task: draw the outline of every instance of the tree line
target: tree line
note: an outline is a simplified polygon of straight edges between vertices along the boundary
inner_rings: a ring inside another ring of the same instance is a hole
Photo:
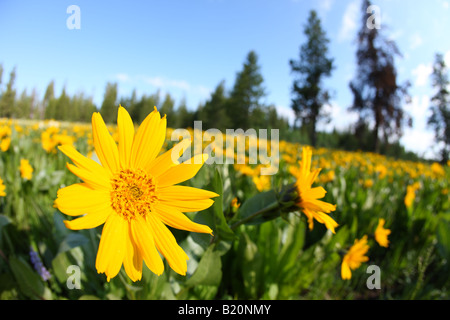
[[[409,100],[409,82],[398,83],[394,57],[401,55],[395,43],[384,36],[379,28],[370,28],[367,23],[368,15],[367,10],[371,5],[370,0],[363,0],[361,26],[356,36],[357,44],[356,58],[357,66],[355,75],[348,85],[354,97],[348,108],[358,114],[358,120],[345,132],[322,133],[317,131],[318,122],[330,122],[330,116],[324,107],[330,103],[331,93],[323,84],[325,78],[330,77],[336,67],[328,49],[329,42],[316,11],[311,11],[303,29],[305,41],[300,47],[298,60],[289,60],[293,81],[291,89],[291,107],[295,115],[293,123],[280,115],[274,105],[265,103],[263,99],[267,94],[256,51],[249,51],[241,68],[236,74],[234,84],[227,89],[224,81],[220,81],[207,100],[195,108],[189,108],[184,99],[178,102],[167,92],[164,96],[158,91],[138,97],[135,90],[130,96],[118,97],[118,83],[107,83],[101,105],[95,105],[92,98],[81,92],[70,96],[64,89],[57,97],[53,81],[49,83],[41,100],[34,89],[30,94],[25,89],[18,95],[14,86],[16,75],[15,68],[11,71],[8,83],[2,84],[3,69],[0,64],[0,117],[62,120],[89,122],[94,111],[100,111],[106,122],[115,123],[118,104],[125,106],[136,123],[140,123],[156,106],[161,113],[167,115],[168,125],[175,128],[192,127],[195,120],[203,121],[203,129],[216,128],[222,131],[229,128],[279,129],[282,139],[320,146],[369,151],[397,156],[406,152],[398,143],[405,127],[412,125],[412,120],[403,107]],[[435,93],[431,100],[431,115],[428,120],[428,126],[435,131],[435,139],[441,150],[441,161],[449,161],[450,143],[450,113],[449,72],[442,55],[437,52],[433,68],[432,83]]]

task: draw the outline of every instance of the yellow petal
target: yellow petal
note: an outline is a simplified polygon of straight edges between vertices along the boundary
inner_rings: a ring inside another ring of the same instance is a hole
[[[118,128],[119,142],[118,146],[120,163],[122,169],[129,168],[129,162],[131,157],[131,153],[134,137],[134,127],[133,122],[129,114],[126,109],[120,106],[118,111],[117,126]]]
[[[335,228],[339,226],[330,216],[324,213],[320,212],[315,212],[314,217],[318,222],[323,224],[327,227],[326,228],[330,230],[335,234]]]
[[[95,228],[104,223],[113,212],[109,204],[104,204],[103,207],[98,207],[96,212],[89,213],[81,217],[70,221],[66,220],[63,222],[68,229],[73,230],[90,229]]]
[[[145,169],[151,174],[156,177],[157,177],[165,172],[170,168],[179,164],[177,160],[185,151],[191,144],[191,140],[184,139],[179,143],[172,148],[161,155],[149,163]]]
[[[323,198],[326,194],[326,190],[322,187],[316,187],[307,191],[307,193],[306,197],[310,198],[311,199],[319,199]],[[304,196],[303,193],[302,196]]]
[[[341,266],[341,277],[343,280],[347,280],[351,279],[351,271],[347,263],[345,262],[343,262]]]
[[[139,249],[137,247],[132,237],[131,225],[129,223],[127,228],[126,243],[126,250],[124,260],[123,262],[125,271],[132,281],[136,281],[141,280],[142,276],[143,259]]]
[[[164,201],[163,199],[159,199],[161,204],[169,205],[182,212],[192,212],[201,211],[206,209],[210,207],[214,202],[214,201],[210,199],[190,200],[176,200]]]
[[[130,221],[133,240],[134,241],[148,268],[154,273],[158,275],[162,274],[164,270],[164,266],[161,258],[155,246],[154,237],[148,225],[144,219],[139,215],[135,216],[137,218]]]
[[[120,270],[125,254],[126,246],[127,224],[129,223],[117,214],[111,214],[108,218],[103,228],[99,246],[96,259],[96,268],[99,273],[105,273],[108,281],[117,275]]]
[[[220,196],[213,192],[186,186],[167,186],[169,187],[158,188],[158,195],[160,199],[165,201],[178,200],[196,200],[207,199]]]
[[[203,164],[208,158],[208,154],[199,154],[184,162],[167,170],[167,171],[158,177],[157,178],[159,187],[169,186],[177,184],[185,181],[190,179],[196,175],[201,168]]]
[[[96,112],[92,117],[92,133],[95,151],[102,165],[112,173],[117,172],[120,168],[119,156],[117,146],[114,140],[108,130],[100,114]]]
[[[58,190],[57,195],[57,199],[55,200],[55,204],[58,209],[65,214],[72,216],[82,215],[88,213],[94,213],[102,208],[109,203],[110,199],[109,191],[101,190],[93,190],[83,183],[79,183]]]
[[[207,233],[212,234],[212,230],[208,226],[196,223],[192,221],[180,211],[168,205],[163,204],[159,203],[155,205],[154,211],[163,222],[171,227],[182,230],[191,231],[189,232]]]
[[[74,164],[78,167],[85,170],[93,172],[105,176],[105,180],[110,178],[110,173],[103,167],[95,161],[84,156],[77,151],[73,146],[67,144],[65,145],[58,146],[58,149],[71,159]]]
[[[186,275],[187,268],[187,264],[186,262],[189,258],[183,250],[177,243],[173,235],[161,221],[150,214],[147,217],[147,221],[149,226],[153,233],[156,246],[158,250],[167,260],[171,268],[177,273],[182,275]]]
[[[66,166],[70,171],[84,181],[89,188],[98,189],[109,190],[111,189],[111,185],[110,180],[100,173],[96,172],[92,172],[84,169],[79,168],[73,165],[68,163]]]
[[[157,157],[163,145],[166,134],[166,124],[167,122],[165,117],[161,118],[159,113],[156,109],[146,117],[140,126],[137,132],[133,143],[130,162],[130,166],[134,168],[144,168]]]

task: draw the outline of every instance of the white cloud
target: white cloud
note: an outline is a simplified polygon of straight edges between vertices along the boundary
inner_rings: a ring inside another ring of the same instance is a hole
[[[276,106],[277,114],[281,117],[287,119],[290,125],[292,125],[295,118],[295,115],[292,109],[289,107],[278,105]]]
[[[191,85],[187,82],[183,80],[179,80],[169,79],[157,76],[154,77],[144,76],[143,75],[142,80],[145,82],[153,86],[161,89],[172,88],[179,89],[187,91],[191,91]]]
[[[431,158],[435,157],[436,150],[435,149],[434,135],[432,131],[427,128],[427,123],[430,101],[430,97],[427,95],[421,95],[419,96],[413,96],[410,105],[405,106],[405,110],[413,119],[413,128],[404,128],[404,134],[400,141],[406,150],[415,152],[417,154],[426,158]]]
[[[335,129],[339,131],[343,131],[348,130],[350,126],[358,120],[358,116],[355,112],[351,112],[347,110],[347,108],[341,106],[335,101],[331,101],[330,104],[323,106],[325,112],[329,113],[331,118],[331,122],[327,124],[321,124],[320,126],[326,131],[331,131]]]
[[[345,41],[350,40],[355,36],[359,14],[359,1],[353,1],[348,4],[343,16],[342,20],[342,24],[338,36],[338,41],[341,42]]]
[[[404,146],[407,151],[411,151],[421,156],[426,158],[431,159],[435,157],[436,152],[433,147],[435,143],[434,140],[434,135],[431,131],[409,128],[405,130],[403,137],[400,140],[401,144]]]
[[[450,67],[450,50],[448,51],[444,54],[444,61],[447,67]]]
[[[158,92],[163,96],[167,93],[171,94],[176,99],[180,99],[187,98],[189,104],[195,105],[209,98],[211,94],[212,90],[204,85],[194,85],[185,80],[173,79],[160,76],[136,75],[131,75],[124,73],[119,73],[114,75],[114,79],[122,84],[126,84],[126,87],[133,87],[139,91],[137,92],[147,92],[149,85],[160,91]]]
[[[411,103],[405,106],[405,110],[410,114],[414,121],[413,125],[417,128],[422,129],[426,129],[427,115],[429,109],[430,101],[430,97],[425,94],[420,96],[416,95],[411,98]]]
[[[416,77],[415,84],[415,86],[420,87],[425,86],[428,82],[429,78],[432,73],[433,69],[431,64],[421,64],[411,71],[411,74]]]
[[[130,81],[130,76],[124,73],[120,73],[115,75],[115,79],[116,79],[121,82],[126,82]]]

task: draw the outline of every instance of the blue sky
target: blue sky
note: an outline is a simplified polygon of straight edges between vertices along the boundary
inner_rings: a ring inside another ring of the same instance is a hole
[[[319,127],[328,130],[333,128],[344,129],[357,118],[345,111],[353,100],[347,85],[355,73],[355,37],[361,21],[361,0],[203,0],[183,1],[179,0],[119,1],[22,1],[0,0],[0,63],[4,68],[3,82],[7,82],[9,73],[15,66],[17,71],[16,87],[18,92],[35,89],[42,97],[49,82],[54,79],[57,95],[64,86],[71,95],[81,90],[100,104],[107,82],[117,82],[120,96],[129,96],[133,88],[137,90],[138,95],[155,93],[159,88],[162,93],[169,92],[179,103],[183,97],[192,110],[208,98],[212,90],[224,79],[227,89],[231,88],[248,52],[254,49],[258,55],[265,86],[268,94],[265,102],[276,105],[281,114],[291,117],[290,104],[290,88],[293,80],[288,61],[298,58],[299,48],[304,41],[303,28],[310,10],[317,10],[330,40],[330,54],[335,60],[336,67],[331,78],[324,83],[334,94],[329,108],[333,116],[332,123]],[[429,77],[435,52],[444,53],[450,66],[450,0],[373,0],[373,4],[378,5],[381,12],[381,32],[396,42],[403,56],[396,61],[399,81],[411,81],[412,103],[404,107],[414,120],[414,128],[406,130],[402,142],[406,148],[427,156],[433,155],[433,133],[425,128],[430,98],[433,94]],[[66,21],[70,15],[66,12],[69,5],[78,5],[81,13],[81,29],[67,29]]]

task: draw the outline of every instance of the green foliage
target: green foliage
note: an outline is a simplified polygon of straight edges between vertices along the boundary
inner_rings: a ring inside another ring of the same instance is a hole
[[[379,153],[380,149],[379,139],[382,135],[387,140],[401,137],[405,125],[412,126],[412,120],[402,108],[402,103],[409,100],[408,89],[410,83],[398,84],[397,75],[395,64],[395,57],[401,55],[395,43],[389,40],[376,28],[367,28],[367,9],[372,3],[368,0],[363,0],[361,8],[361,27],[357,36],[358,46],[356,54],[357,62],[357,70],[355,78],[348,84],[353,95],[353,102],[349,110],[357,112],[359,116],[358,125],[363,125],[374,122],[372,145],[371,151]]]
[[[441,150],[442,162],[445,164],[450,158],[450,92],[448,88],[450,87],[449,73],[442,54],[436,54],[434,63],[432,76],[433,86],[436,92],[432,98],[431,114],[428,119],[428,125],[434,129],[436,142],[443,144]]]
[[[107,83],[105,90],[103,101],[101,106],[100,111],[106,123],[114,123],[117,118],[117,106],[118,92],[117,83]]]
[[[297,75],[293,83],[292,91],[293,97],[291,106],[296,116],[296,121],[301,120],[302,124],[307,127],[312,146],[316,146],[316,126],[318,121],[323,120],[329,120],[327,114],[323,111],[323,106],[329,102],[329,92],[322,88],[323,79],[330,76],[333,69],[333,59],[327,57],[329,40],[321,26],[321,22],[317,15],[316,11],[312,10],[304,29],[304,33],[306,37],[306,42],[301,47],[299,61],[290,60],[291,72]]]

